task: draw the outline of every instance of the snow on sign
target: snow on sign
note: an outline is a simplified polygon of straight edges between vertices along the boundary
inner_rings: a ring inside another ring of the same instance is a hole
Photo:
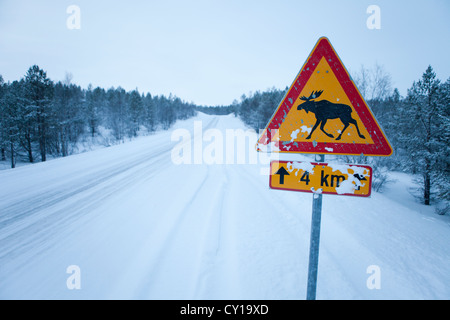
[[[350,196],[368,197],[371,195],[372,169],[370,166],[319,163],[278,161],[272,161],[270,171],[270,188],[274,189],[326,194],[334,194]]]
[[[352,155],[387,156],[392,155],[392,148],[369,108],[348,73],[331,44],[326,37],[320,38],[260,137],[257,144],[257,151],[293,153],[334,154]]]

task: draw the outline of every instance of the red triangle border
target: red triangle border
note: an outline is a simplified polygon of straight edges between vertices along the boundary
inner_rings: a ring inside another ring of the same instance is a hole
[[[374,144],[319,142],[313,144],[313,142],[275,142],[275,147],[280,150],[276,152],[289,153],[339,154],[344,155],[358,155],[363,154],[367,156],[390,156],[392,153],[392,148],[370,109],[362,97],[343,64],[329,41],[326,37],[321,37],[317,42],[314,48],[269,122],[263,133],[258,141],[258,144],[266,145],[271,142],[270,131],[278,129],[283,121],[285,116],[293,106],[305,86],[314,72],[322,57],[326,57],[325,58],[350,101],[353,107],[372,138]],[[256,150],[261,151],[258,145]]]

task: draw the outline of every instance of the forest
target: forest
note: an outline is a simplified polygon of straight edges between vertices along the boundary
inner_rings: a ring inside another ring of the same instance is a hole
[[[156,130],[168,130],[177,119],[186,119],[195,115],[198,111],[210,114],[233,114],[254,130],[263,129],[287,91],[274,88],[243,95],[228,106],[197,106],[193,103],[188,103],[173,95],[166,96],[141,93],[138,89],[127,91],[120,87],[106,89],[90,85],[85,89],[73,83],[71,74],[66,74],[65,81],[53,82],[38,65],[31,66],[22,79],[6,83],[0,74],[0,135],[1,161],[8,161],[13,169],[18,161],[27,162],[45,161],[50,157],[64,157],[78,152],[79,141],[96,137],[106,130],[112,138],[112,143],[119,143],[142,134],[150,134]],[[450,201],[450,78],[445,81],[440,80],[431,66],[426,69],[421,78],[414,81],[404,97],[392,85],[392,79],[382,66],[376,65],[371,68],[362,67],[351,75],[394,148],[394,154],[390,157],[339,156],[345,162],[371,164],[374,169],[374,189],[379,192],[389,180],[388,171],[395,170],[411,173],[418,177],[422,202],[428,206],[434,199]],[[442,215],[449,210],[448,206],[440,211]]]
[[[122,142],[127,138],[132,138],[137,136],[139,132],[151,133],[159,128],[167,129],[178,119],[186,119],[196,114],[194,105],[183,101],[179,98],[172,95],[166,96],[153,96],[149,93],[145,94],[141,93],[136,89],[129,92],[120,87],[106,90],[99,87],[93,88],[90,84],[86,90],[72,83],[71,75],[67,73],[64,81],[55,83],[50,80],[45,71],[35,65],[29,68],[25,76],[21,80],[6,84],[0,74],[0,133],[1,161],[8,159],[14,169],[17,159],[32,163],[36,161],[46,161],[48,156],[57,157],[64,157],[76,152],[78,142],[88,136],[93,138],[98,134],[100,129],[107,130],[116,142]]]

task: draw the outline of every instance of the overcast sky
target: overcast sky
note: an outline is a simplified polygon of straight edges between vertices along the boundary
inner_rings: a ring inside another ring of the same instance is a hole
[[[442,81],[450,77],[450,0],[409,1],[319,0],[300,1],[288,0],[243,0],[205,1],[189,0],[165,1],[33,0],[0,0],[0,73],[7,82],[20,79],[31,65],[39,64],[53,81],[63,80],[67,71],[73,74],[73,82],[86,88],[89,83],[106,88],[120,86],[128,90],[138,88],[140,92],[149,92],[155,95],[172,93],[187,101],[192,101],[201,105],[227,105],[244,94],[273,87],[280,88],[290,85],[320,36],[327,36],[349,71],[359,70],[361,66],[371,67],[376,63],[382,65],[392,76],[393,84],[403,96],[414,80],[418,80],[430,63]],[[65,24],[69,16],[65,11],[69,5],[77,5],[81,10],[80,30],[69,30]],[[381,10],[381,29],[367,29],[366,22],[370,15],[366,12],[368,5],[378,5]]]

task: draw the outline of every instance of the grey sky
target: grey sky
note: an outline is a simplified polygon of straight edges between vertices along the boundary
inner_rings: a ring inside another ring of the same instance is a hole
[[[319,37],[327,36],[350,72],[358,69],[362,66],[371,67],[376,63],[383,65],[392,77],[394,87],[398,87],[402,95],[431,63],[441,81],[450,77],[450,0],[422,1],[349,1],[228,0],[224,1],[159,1],[37,0],[33,1],[15,0],[0,0],[0,72],[7,81],[21,79],[30,65],[37,64],[46,71],[52,80],[62,80],[67,72],[72,72],[74,82],[86,88],[89,83],[106,88],[121,86],[128,90],[134,89],[155,94],[174,94],[187,101],[208,105],[229,104],[243,94],[272,87],[283,88],[291,83]],[[381,30],[370,30],[366,27],[367,7],[373,3],[381,8]],[[81,30],[68,30],[66,8],[73,4],[81,8]]]

